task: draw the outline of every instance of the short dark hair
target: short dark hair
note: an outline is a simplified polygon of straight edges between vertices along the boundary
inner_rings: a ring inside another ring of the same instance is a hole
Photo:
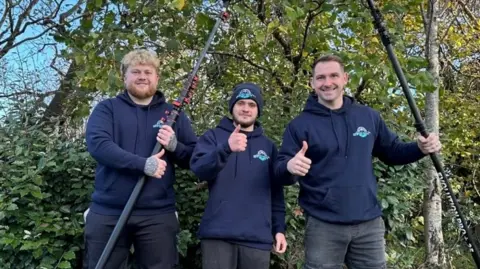
[[[333,61],[339,63],[339,64],[343,71],[345,66],[342,60],[339,56],[333,55],[325,55],[318,58],[313,62],[312,67],[312,76],[314,73],[315,68],[319,62],[329,62]]]

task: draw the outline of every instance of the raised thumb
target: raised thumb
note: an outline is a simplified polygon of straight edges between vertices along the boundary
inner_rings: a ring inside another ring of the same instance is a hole
[[[237,125],[234,131],[232,132],[235,133],[239,133],[240,131],[240,127],[241,129],[240,124],[237,124]]]
[[[306,141],[303,141],[303,145],[300,151],[299,152],[300,154],[305,155],[305,154],[308,149],[308,145]]]

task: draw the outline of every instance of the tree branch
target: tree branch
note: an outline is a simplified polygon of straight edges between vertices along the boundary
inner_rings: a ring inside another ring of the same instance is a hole
[[[313,19],[321,13],[321,11],[317,12],[325,2],[325,1],[319,2],[321,1],[316,1],[314,2],[318,5],[315,9],[311,10],[308,12],[306,25],[303,36],[303,40],[302,43],[301,48],[297,56],[294,60],[294,65],[296,65],[296,72],[294,73],[297,73],[299,69],[299,64],[301,61],[304,49],[305,49],[308,35],[309,27],[310,27],[312,22],[313,22]]]
[[[291,47],[289,43],[282,37],[279,30],[275,29],[272,34],[273,36],[279,43],[283,49],[285,55],[287,59],[293,63],[293,58],[291,52]],[[257,11],[255,11],[244,2],[242,2],[248,9],[254,12],[262,23],[267,26],[265,14],[263,13],[259,13],[257,12],[261,9],[257,9]],[[264,5],[263,0],[262,0],[257,1],[257,2],[259,6],[263,6]]]
[[[18,18],[14,31],[11,32],[12,37],[13,36],[17,36],[19,32],[24,20],[29,14],[33,8],[38,2],[38,0],[32,0],[24,11]],[[25,29],[24,27],[23,32]]]
[[[258,2],[257,0],[257,14],[259,15],[257,15],[260,20],[263,21],[265,20],[265,7],[264,2],[263,0],[259,0]]]
[[[478,30],[480,30],[480,26],[479,28],[477,24],[477,19],[476,17],[468,7],[464,1],[462,0],[457,0],[460,5],[464,11],[465,13],[468,17],[475,25],[476,26],[471,26]]]
[[[44,93],[32,90],[29,89],[29,90],[20,91],[11,93],[0,94],[0,98],[7,98],[16,97],[22,95],[35,95],[44,97],[47,96],[52,95],[57,91],[52,91],[46,92]]]
[[[10,42],[0,49],[0,59],[10,50],[28,41],[30,41],[38,38],[42,36],[47,32],[53,28],[53,26],[52,26],[50,27],[49,27],[39,34],[38,35],[26,38],[16,43]]]
[[[64,78],[66,77],[66,74],[64,73],[55,66],[58,54],[57,48],[58,47],[54,46],[55,51],[55,55],[52,60],[50,64],[50,67],[54,70]]]
[[[463,76],[473,78],[480,79],[480,76],[478,75],[476,75],[466,74],[460,71],[460,69],[455,66],[452,61],[448,57],[441,47],[439,48],[441,55],[442,53],[443,57],[448,64],[454,71]]]
[[[362,79],[362,80],[360,84],[357,88],[355,93],[354,96],[355,99],[359,100],[361,99],[360,96],[362,92],[366,89],[368,80],[363,78]]]
[[[72,8],[61,14],[60,13],[59,19],[60,17],[59,23],[61,24],[65,24],[66,20],[66,18],[73,14],[76,10],[78,10],[85,1],[86,0],[79,0]]]
[[[271,70],[256,63],[242,55],[239,55],[231,53],[226,52],[210,51],[209,54],[220,55],[235,58],[244,61],[253,66],[268,73],[274,78],[276,82],[282,90],[283,93],[286,93],[291,92],[292,88],[288,86],[285,85],[282,81],[276,74],[276,72]]]
[[[5,9],[3,14],[1,18],[0,19],[0,27],[2,27],[7,17],[8,11],[10,7],[9,8],[10,1],[5,1]],[[3,33],[1,34],[0,35],[0,40],[1,38],[2,37],[4,33]],[[7,31],[8,27],[7,29],[4,31]]]
[[[255,63],[251,60],[242,55],[233,54],[233,53],[224,52],[212,51],[207,52],[210,54],[225,56],[232,57],[246,62],[255,67],[259,69],[267,72],[271,74],[273,74],[273,71],[267,68]]]

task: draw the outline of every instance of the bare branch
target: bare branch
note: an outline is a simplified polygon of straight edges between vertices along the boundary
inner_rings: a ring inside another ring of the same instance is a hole
[[[461,6],[465,13],[471,21],[475,24],[474,28],[478,30],[480,30],[480,26],[479,28],[477,24],[477,19],[476,17],[468,7],[464,1],[462,0],[457,0],[460,5]]]
[[[11,43],[10,42],[2,48],[0,50],[0,58],[1,58],[10,50],[28,41],[30,41],[38,38],[42,36],[47,32],[53,28],[53,26],[44,30],[44,31],[37,35],[30,37],[24,39],[15,43],[10,44],[12,45],[7,45]]]
[[[57,47],[54,47],[55,51],[55,54],[50,64],[50,67],[63,77],[64,77],[67,75],[64,73],[55,66],[58,54]]]
[[[38,52],[42,52],[47,46],[53,46],[56,50],[56,46],[55,48],[56,44],[54,43],[45,43],[45,45],[44,43],[40,49],[38,49]]]
[[[453,63],[451,59],[449,59],[447,54],[445,53],[441,47],[440,48],[440,52],[443,56],[443,57],[448,64],[454,71],[463,76],[473,78],[480,79],[480,75],[476,75],[466,74],[460,71],[460,69],[456,67]]]
[[[56,28],[60,31],[60,27],[69,23],[65,20],[78,9],[86,0],[79,0],[74,6],[64,13],[60,14],[60,23],[54,22],[53,19],[58,18],[58,14],[65,0],[57,1],[52,2],[52,6],[39,6],[41,2],[37,0],[24,1],[29,4],[25,7],[20,6],[20,1],[16,3],[12,3],[12,0],[6,0],[4,15],[0,19],[0,26],[4,27],[0,35],[0,58],[4,57],[10,50],[27,42],[40,38],[53,29]],[[39,34],[31,35],[21,40],[17,40],[22,34],[27,33],[29,28],[36,26],[44,27]],[[48,10],[49,14],[43,15],[39,17],[35,16],[36,12],[41,10],[43,11]],[[18,10],[21,14],[15,14]],[[4,23],[8,18],[7,24]]]
[[[74,12],[78,10],[85,1],[86,0],[79,0],[72,8],[61,14],[60,15],[60,21],[59,19],[60,24],[65,24],[66,20],[67,17],[71,16]]]
[[[0,98],[8,98],[17,97],[23,95],[34,95],[44,97],[55,94],[56,91],[42,92],[37,91],[29,89],[29,90],[20,91],[11,93],[1,94],[0,93]]]
[[[7,17],[8,12],[10,7],[9,8],[10,1],[6,1],[5,9],[3,14],[1,18],[0,19],[0,27],[2,26],[5,21]],[[0,34],[0,40],[3,35],[4,34]]]
[[[24,11],[18,18],[14,31],[11,32],[11,36],[15,36],[14,37],[18,36],[18,33],[21,32],[20,29],[22,25],[25,18],[26,18],[33,8],[38,2],[38,0],[32,0]],[[23,32],[25,29],[26,28],[23,28]],[[13,40],[12,41],[13,43]]]
[[[439,41],[440,43],[444,42],[442,41],[447,37],[449,29],[455,22],[455,20],[452,20],[446,29],[444,34],[440,40]]]
[[[17,92],[5,94],[0,94],[0,98],[7,98],[16,97],[20,95],[32,95],[36,93],[33,91],[27,90],[25,91]]]

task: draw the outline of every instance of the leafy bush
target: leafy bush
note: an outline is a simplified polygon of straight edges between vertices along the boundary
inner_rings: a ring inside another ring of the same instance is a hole
[[[95,162],[86,151],[83,134],[71,135],[55,126],[34,123],[35,117],[28,120],[12,119],[0,131],[0,263],[2,268],[81,268],[83,255],[83,212],[88,206],[93,188],[93,182]],[[379,198],[384,211],[387,230],[387,257],[390,268],[417,268],[423,263],[423,224],[422,211],[423,181],[421,164],[393,167],[388,166],[376,160],[374,165],[379,184]],[[199,244],[196,234],[208,194],[207,188],[199,183],[190,171],[177,170],[177,181],[175,185],[178,211],[181,227],[178,246],[181,256],[181,268],[190,269],[200,268],[201,260]],[[301,268],[303,261],[303,235],[305,220],[297,202],[298,185],[285,187],[287,211],[287,238],[289,246],[287,252],[282,255],[272,255],[271,269],[288,269]],[[450,251],[459,268],[467,268],[472,264],[458,240],[456,225],[446,220],[445,233],[446,241],[457,251]],[[280,138],[282,123],[271,123],[266,131],[277,134],[271,137],[278,143]]]
[[[54,126],[34,125],[18,121],[13,121],[0,130],[0,197],[0,263],[3,268],[70,268],[81,262],[83,223],[82,214],[88,205],[90,194],[92,190],[92,179],[94,164],[85,149],[82,139],[78,138],[67,137],[60,129]]]

